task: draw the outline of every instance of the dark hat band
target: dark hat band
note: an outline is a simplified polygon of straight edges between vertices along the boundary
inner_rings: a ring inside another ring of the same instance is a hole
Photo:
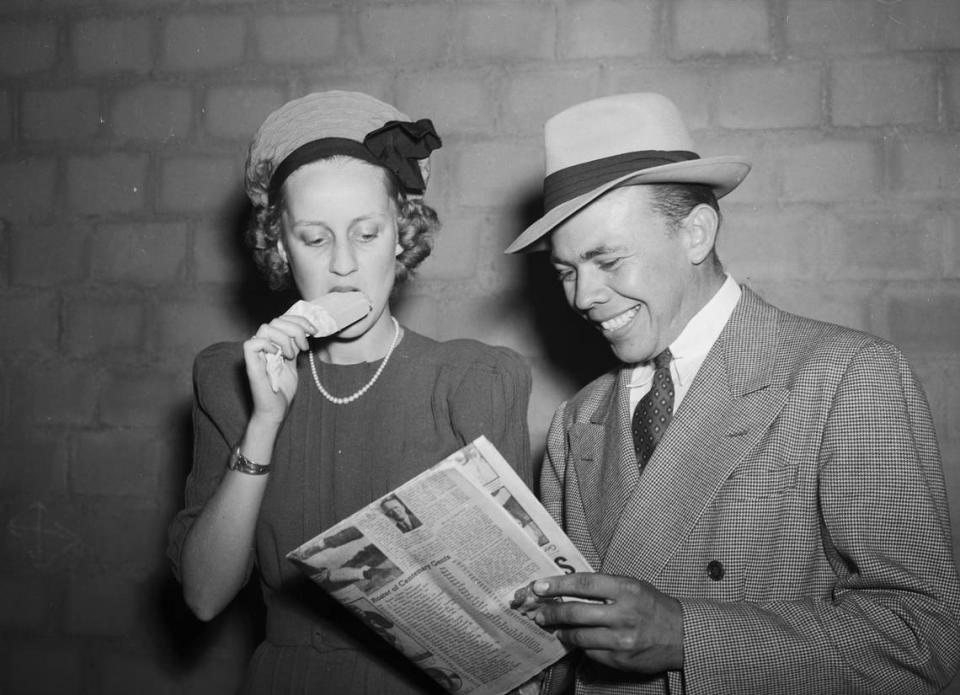
[[[373,164],[381,165],[369,150],[359,142],[346,138],[329,137],[308,142],[291,152],[278,166],[271,177],[267,191],[269,201],[274,202],[278,193],[286,180],[294,171],[307,164],[329,157],[337,155],[345,155],[357,158]]]
[[[427,186],[418,161],[428,158],[431,152],[441,147],[442,142],[430,119],[421,119],[415,122],[389,121],[381,127],[367,134],[362,143],[349,138],[327,137],[308,142],[292,151],[277,167],[271,177],[267,190],[268,200],[274,202],[284,182],[296,170],[305,165],[330,156],[343,155],[354,157],[385,168],[395,174],[402,188],[407,192],[422,193]]]
[[[650,150],[644,151],[630,152],[594,160],[562,169],[550,174],[545,178],[543,192],[545,212],[565,202],[607,183],[634,172],[653,167],[690,160],[699,159],[699,154],[687,151],[667,151]]]

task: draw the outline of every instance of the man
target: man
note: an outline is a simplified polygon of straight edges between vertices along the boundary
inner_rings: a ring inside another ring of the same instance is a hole
[[[420,527],[421,523],[419,519],[411,513],[404,503],[399,500],[394,494],[384,499],[381,503],[381,509],[384,514],[394,522],[397,529],[405,533]]]
[[[675,105],[657,94],[629,94],[598,99],[572,107],[546,123],[545,215],[520,235],[507,251],[547,249],[571,307],[600,330],[623,365],[595,380],[556,411],[540,481],[545,505],[597,571],[534,582],[535,602],[522,605],[525,612],[577,650],[572,660],[546,675],[546,691],[559,692],[573,684],[577,693],[936,693],[952,679],[960,661],[960,584],[952,557],[949,519],[940,459],[929,411],[919,384],[898,349],[877,337],[784,313],[726,275],[714,251],[721,216],[716,202],[745,178],[750,164],[737,157],[698,158]]]

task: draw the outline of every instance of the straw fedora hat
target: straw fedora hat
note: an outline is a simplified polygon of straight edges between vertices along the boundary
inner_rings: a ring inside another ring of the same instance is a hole
[[[614,188],[625,185],[664,183],[692,183],[710,185],[719,199],[738,186],[750,170],[750,163],[741,156],[699,157],[677,107],[666,97],[653,93],[630,93],[599,98],[570,107],[549,119],[545,125],[546,176],[544,182],[544,215],[520,234],[506,249],[506,253],[540,250],[546,248],[546,236],[568,218]]]

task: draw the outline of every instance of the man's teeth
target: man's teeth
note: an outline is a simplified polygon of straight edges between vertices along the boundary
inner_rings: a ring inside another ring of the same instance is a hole
[[[638,306],[627,311],[606,321],[601,322],[601,328],[605,331],[612,331],[621,328],[631,321],[637,314],[639,310]]]

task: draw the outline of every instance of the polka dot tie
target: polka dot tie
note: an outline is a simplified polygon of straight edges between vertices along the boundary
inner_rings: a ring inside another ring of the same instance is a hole
[[[673,357],[668,348],[654,358],[654,375],[650,390],[637,404],[632,420],[632,428],[635,450],[641,471],[649,459],[670,423],[673,414],[674,388],[670,372],[670,362]]]

